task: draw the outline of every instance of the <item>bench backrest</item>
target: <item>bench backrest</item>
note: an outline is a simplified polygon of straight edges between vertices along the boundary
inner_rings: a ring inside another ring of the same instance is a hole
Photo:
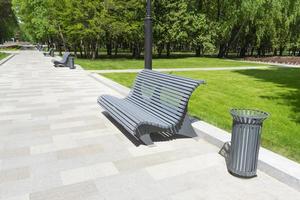
[[[70,56],[70,52],[65,52],[62,58],[61,62],[66,63],[69,56]]]
[[[204,83],[204,81],[185,78],[153,71],[151,70],[142,70],[138,75],[136,79],[132,90],[128,98],[132,102],[146,110],[153,115],[168,123],[176,123],[183,119],[186,113],[187,109],[187,105],[190,97],[194,90],[202,83]]]

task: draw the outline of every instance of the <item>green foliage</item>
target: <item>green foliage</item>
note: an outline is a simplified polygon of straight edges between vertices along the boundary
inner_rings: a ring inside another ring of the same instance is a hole
[[[18,27],[17,24],[17,20],[12,10],[11,0],[0,0],[0,43],[4,42],[4,40],[11,39],[9,38],[13,37]]]
[[[300,31],[299,27],[300,17],[300,0],[189,0],[152,0],[152,6],[154,42],[154,49],[160,57],[164,52],[169,56],[172,51],[195,51],[198,57],[206,53],[214,53],[217,49],[219,57],[225,57],[231,52],[238,52],[240,56],[253,55],[255,49],[260,57],[271,52],[282,54],[284,50],[289,50],[294,54],[300,51]],[[35,41],[55,45],[58,49],[63,48],[74,51],[77,56],[79,52],[81,57],[96,58],[99,54],[99,49],[105,47],[108,55],[117,54],[119,48],[131,51],[134,57],[139,57],[143,51],[144,33],[145,1],[137,0],[58,0],[13,0],[13,7],[22,24],[24,32]]]

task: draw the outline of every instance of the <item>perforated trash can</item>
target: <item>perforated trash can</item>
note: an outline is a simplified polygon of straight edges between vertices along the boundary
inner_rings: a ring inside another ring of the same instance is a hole
[[[259,150],[260,147],[261,133],[263,122],[267,117],[268,119],[269,114],[265,112],[257,110],[245,109],[232,109],[230,112],[233,118],[233,125],[231,139],[231,145],[229,159],[229,164],[228,169],[231,174],[242,177],[252,177],[256,176],[257,170],[257,166]]]
[[[68,60],[68,65],[70,69],[75,69],[76,68],[74,64],[74,57],[69,57]]]

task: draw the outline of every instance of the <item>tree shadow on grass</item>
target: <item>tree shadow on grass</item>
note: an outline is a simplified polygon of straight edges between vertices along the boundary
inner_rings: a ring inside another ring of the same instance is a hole
[[[290,91],[285,93],[279,94],[272,96],[267,96],[263,94],[262,93],[260,97],[266,99],[273,99],[282,100],[287,103],[286,104],[291,106],[293,111],[296,113],[294,120],[296,123],[300,123],[300,67],[299,69],[289,68],[273,68],[275,69],[253,70],[238,70],[233,72],[253,77],[262,81],[266,82],[270,82],[278,85],[278,87],[282,87],[282,89],[286,88],[293,89],[293,91]]]

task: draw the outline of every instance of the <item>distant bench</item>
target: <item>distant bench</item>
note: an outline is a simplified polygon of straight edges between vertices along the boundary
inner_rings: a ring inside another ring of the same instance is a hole
[[[49,56],[54,57],[54,49],[52,48],[50,48],[48,52],[44,52],[44,54],[43,52],[44,56]]]
[[[151,133],[157,133],[170,136],[177,134],[190,137],[195,137],[197,136],[192,127],[187,112],[187,108],[189,99],[194,90],[201,84],[205,82],[204,81],[185,78],[161,73],[150,70],[143,70],[138,75],[135,81],[133,88],[130,93],[126,98],[122,99],[107,95],[99,96],[98,102],[107,112],[113,118],[131,134],[142,141],[144,144],[149,145],[154,144],[150,136]]]
[[[61,60],[60,61],[56,60],[52,60],[53,63],[55,67],[61,66],[68,67],[71,69],[74,69],[75,68],[74,63],[74,59],[75,58],[71,57],[71,53],[69,52],[65,52]]]

